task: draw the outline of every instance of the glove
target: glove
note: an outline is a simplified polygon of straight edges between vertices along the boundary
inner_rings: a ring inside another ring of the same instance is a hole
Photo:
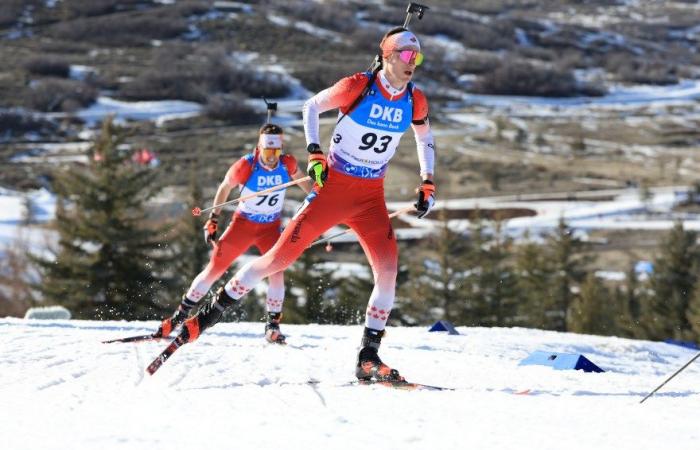
[[[309,144],[307,150],[309,153],[308,159],[307,172],[310,177],[319,187],[323,187],[325,180],[327,179],[328,173],[327,161],[325,156],[317,144]]]
[[[208,219],[203,228],[204,232],[204,238],[207,245],[216,241],[218,226],[218,214],[211,212]]]
[[[423,218],[428,214],[435,204],[435,184],[430,180],[424,180],[416,190],[418,197],[418,201],[414,205],[418,213],[417,218]]]

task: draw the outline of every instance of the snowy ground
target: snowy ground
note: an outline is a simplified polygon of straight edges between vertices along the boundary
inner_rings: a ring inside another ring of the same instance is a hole
[[[462,448],[483,449],[699,449],[700,433],[696,421],[700,398],[700,363],[690,367],[642,406],[639,399],[694,355],[693,351],[667,344],[520,329],[459,328],[460,337],[428,332],[422,328],[390,328],[381,355],[411,380],[456,388],[448,392],[401,391],[375,386],[342,386],[351,379],[360,326],[284,326],[290,343],[285,348],[264,344],[261,323],[219,324],[194,343],[183,348],[151,378],[143,371],[164,343],[100,344],[100,340],[154,330],[156,322],[30,321],[0,318],[0,397],[3,405],[0,426],[5,448],[14,450],[57,449],[322,449],[380,448],[389,449]],[[600,374],[556,370],[538,366],[518,366],[518,362],[535,350],[582,353],[608,372]],[[307,385],[309,379],[319,380],[318,385]],[[529,388],[530,394],[515,395]]]

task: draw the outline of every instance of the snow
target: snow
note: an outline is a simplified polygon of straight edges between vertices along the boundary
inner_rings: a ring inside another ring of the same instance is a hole
[[[85,109],[78,111],[75,115],[89,123],[94,123],[102,120],[109,115],[114,115],[116,119],[143,120],[152,120],[161,125],[164,121],[178,118],[184,118],[198,116],[201,112],[202,106],[198,103],[176,100],[129,102],[116,100],[105,96],[100,96],[94,104]]]
[[[26,198],[33,209],[33,218],[36,223],[44,223],[53,218],[55,211],[55,196],[51,193],[44,189],[25,193],[0,188],[0,257],[6,248],[18,240],[27,243],[29,247],[38,253],[44,250],[47,244],[48,235],[46,230],[34,225],[22,225],[26,216]]]
[[[82,65],[69,65],[69,78],[76,80],[86,80],[89,76],[93,75],[97,72],[95,68],[90,66]]]
[[[700,364],[694,363],[641,406],[639,400],[694,356],[696,351],[663,343],[522,329],[458,327],[459,336],[427,332],[427,328],[389,328],[381,350],[382,359],[400,369],[410,380],[454,388],[454,391],[400,391],[378,386],[346,386],[352,378],[361,326],[282,325],[290,345],[273,347],[263,342],[263,323],[220,323],[195,342],[180,349],[152,378],[143,370],[163,347],[164,343],[101,344],[100,340],[149,332],[156,328],[157,322],[37,321],[0,318],[0,351],[3,447],[11,450],[94,449],[248,449],[373,448],[406,449],[446,448],[546,450],[597,448],[623,450],[655,449],[694,450],[700,445],[700,433],[695,420],[700,401],[698,381]],[[583,354],[607,372],[598,374],[536,366],[518,366],[519,362],[535,350]]]

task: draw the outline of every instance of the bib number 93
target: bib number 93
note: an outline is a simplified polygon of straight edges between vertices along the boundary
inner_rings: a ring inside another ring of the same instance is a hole
[[[380,154],[386,152],[388,148],[389,143],[392,141],[392,137],[386,135],[382,136],[378,136],[373,133],[366,133],[361,137],[361,141],[363,145],[359,146],[359,150],[366,150],[373,149],[374,152]],[[375,147],[375,145],[379,140],[379,145]]]

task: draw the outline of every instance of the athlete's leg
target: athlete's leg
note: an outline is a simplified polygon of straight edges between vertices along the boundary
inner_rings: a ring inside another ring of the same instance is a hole
[[[245,219],[235,216],[230,224],[218,241],[211,254],[209,262],[202,272],[197,275],[192,282],[186,294],[186,298],[195,303],[205,296],[211,287],[224,273],[238,257],[250,247],[255,238],[250,222]]]
[[[348,223],[356,232],[372,268],[375,283],[366,312],[365,327],[357,359],[356,372],[356,378],[364,380],[369,379],[399,381],[403,380],[399,372],[383,363],[378,354],[385,327],[394,302],[398,259],[396,241],[385,206],[382,189],[382,196],[372,196],[373,204],[365,209],[361,215],[355,217]]]
[[[355,231],[372,268],[374,280],[374,287],[369,299],[365,323],[366,327],[376,330],[383,330],[385,326],[394,303],[398,260],[397,245],[384,200],[383,195],[375,197],[376,201],[359,215],[348,221],[348,225]]]
[[[341,174],[337,177],[330,175],[323,189],[317,194],[310,194],[270,251],[241,268],[219,293],[215,301],[207,304],[197,314],[186,321],[183,330],[178,338],[183,342],[194,341],[202,331],[217,323],[226,309],[231,306],[251,289],[263,278],[282,271],[295,261],[313,240],[333,225],[344,222],[346,217],[352,216],[355,199],[352,193],[352,183],[347,183],[347,178]]]
[[[218,241],[218,245],[214,247],[209,262],[203,271],[195,277],[186,293],[182,297],[180,305],[172,315],[162,321],[154,336],[161,337],[167,336],[186,319],[189,313],[209,290],[212,284],[224,273],[234,260],[250,246],[255,237],[254,230],[250,228],[251,223],[236,216]]]
[[[285,291],[284,278],[283,271],[272,274],[268,276],[268,285],[266,303],[267,313],[281,313],[284,301]],[[279,221],[277,222],[258,238],[255,245],[262,255],[272,248],[279,238],[281,234]]]
[[[335,224],[341,223],[347,215],[347,208],[342,207],[342,201],[348,201],[347,190],[327,183],[320,193],[310,201],[307,200],[287,226],[273,247],[260,257],[244,265],[225,286],[225,292],[233,299],[239,299],[252,289],[261,279],[283,271],[301,255],[315,239]]]

